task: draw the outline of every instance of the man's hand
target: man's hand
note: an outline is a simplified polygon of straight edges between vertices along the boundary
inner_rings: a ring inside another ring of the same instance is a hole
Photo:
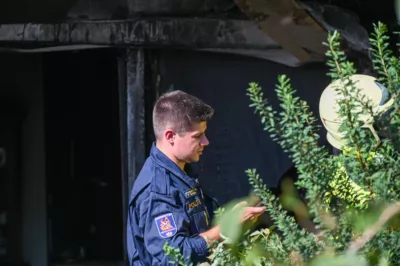
[[[250,221],[255,222],[260,215],[265,212],[266,208],[265,206],[257,207],[245,207],[249,204],[245,201],[244,201],[235,205],[233,208],[234,209],[241,207],[243,208],[242,213],[240,217],[240,222],[242,223],[248,221]],[[221,239],[220,233],[221,231],[220,226],[218,225],[205,232],[200,234],[206,241],[209,245],[211,245],[216,242],[215,241],[219,242]]]
[[[243,201],[234,206],[233,210],[234,209],[241,207],[243,208],[242,214],[240,218],[240,222],[245,222],[251,220],[255,222],[258,217],[267,210],[265,206],[257,207],[245,207],[247,206],[247,202],[245,201]]]
[[[212,228],[205,232],[200,234],[205,240],[209,246],[212,246],[221,240],[220,231],[220,226],[216,226]]]

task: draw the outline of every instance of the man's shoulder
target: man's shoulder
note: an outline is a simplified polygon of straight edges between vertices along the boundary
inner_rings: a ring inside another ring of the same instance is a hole
[[[131,200],[132,200],[142,194],[146,194],[147,195],[152,193],[163,194],[167,195],[170,190],[169,185],[170,187],[170,174],[167,169],[161,166],[156,163],[149,157],[146,161],[141,170],[134,183],[131,194]]]

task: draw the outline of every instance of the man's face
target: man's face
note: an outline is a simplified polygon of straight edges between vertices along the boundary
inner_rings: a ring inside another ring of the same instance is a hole
[[[208,146],[209,142],[205,134],[207,127],[207,122],[201,122],[193,125],[192,129],[189,131],[180,135],[178,134],[175,135],[174,148],[174,154],[176,158],[180,161],[187,163],[191,163],[199,161],[201,155],[203,151],[205,146]]]

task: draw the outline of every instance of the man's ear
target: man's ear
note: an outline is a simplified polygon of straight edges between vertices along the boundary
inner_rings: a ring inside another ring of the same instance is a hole
[[[168,129],[164,132],[165,139],[171,144],[173,144],[175,140],[176,132],[172,131],[174,130]]]

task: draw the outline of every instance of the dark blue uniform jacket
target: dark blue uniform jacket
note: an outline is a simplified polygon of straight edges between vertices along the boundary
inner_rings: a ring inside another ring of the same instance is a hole
[[[127,249],[131,266],[146,265],[169,265],[169,258],[164,255],[163,247],[166,242],[174,248],[179,248],[183,256],[192,262],[204,262],[209,254],[206,242],[199,234],[210,229],[212,211],[209,197],[205,196],[198,184],[197,180],[188,176],[172,161],[153,144],[151,152],[135,182],[130,195],[127,225]]]

